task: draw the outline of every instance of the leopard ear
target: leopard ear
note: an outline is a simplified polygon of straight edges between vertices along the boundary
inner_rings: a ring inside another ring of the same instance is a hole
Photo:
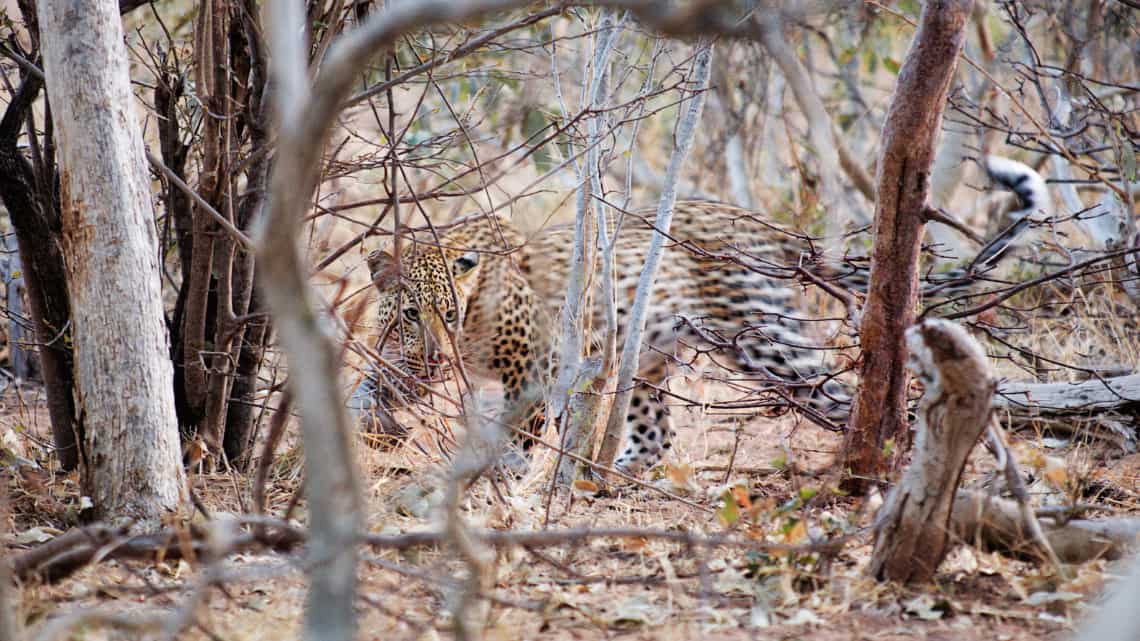
[[[453,275],[457,277],[462,276],[472,271],[479,263],[480,258],[478,253],[474,251],[470,251],[458,257],[453,262]]]
[[[369,267],[371,277],[374,284],[379,288],[385,287],[397,273],[397,265],[395,257],[390,253],[386,251],[377,249],[369,253],[366,260]]]

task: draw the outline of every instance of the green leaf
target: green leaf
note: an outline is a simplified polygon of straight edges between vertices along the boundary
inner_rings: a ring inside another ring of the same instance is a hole
[[[794,518],[788,518],[785,522],[780,528],[780,533],[786,535],[790,533],[800,522],[800,519]]]
[[[877,55],[873,50],[865,53],[864,56],[864,64],[868,73],[874,73],[877,69],[879,60]]]
[[[894,75],[898,75],[900,67],[899,63],[894,59],[890,57],[885,57],[882,61],[885,68]]]
[[[721,495],[722,506],[716,512],[717,519],[723,527],[728,527],[736,523],[739,519],[740,514],[733,494],[731,490],[727,490]]]
[[[816,488],[804,487],[799,490],[799,498],[805,502],[809,500],[818,494],[818,489]]]

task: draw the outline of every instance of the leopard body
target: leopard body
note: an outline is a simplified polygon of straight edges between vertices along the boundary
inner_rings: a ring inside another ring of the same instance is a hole
[[[719,202],[678,202],[647,318],[636,390],[631,399],[624,444],[615,465],[634,474],[656,464],[672,446],[673,427],[659,387],[671,364],[690,346],[711,351],[719,365],[754,376],[792,384],[802,403],[841,423],[846,415],[846,395],[835,382],[809,384],[825,364],[805,332],[806,317],[795,282],[784,267],[804,245],[802,239],[764,222],[757,214]],[[383,357],[413,376],[430,377],[440,365],[460,358],[468,377],[501,383],[513,417],[533,415],[548,385],[552,356],[556,351],[558,316],[565,301],[567,277],[572,258],[573,228],[555,227],[527,236],[503,218],[482,218],[444,231],[428,242],[417,243],[405,238],[398,265],[391,253],[375,252],[369,261],[380,296],[378,316]],[[615,291],[620,345],[653,229],[651,211],[622,214],[615,254]],[[600,305],[593,305],[592,328],[604,327]]]

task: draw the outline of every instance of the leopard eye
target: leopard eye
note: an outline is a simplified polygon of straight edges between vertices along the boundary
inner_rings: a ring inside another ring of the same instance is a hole
[[[405,319],[409,322],[415,323],[419,321],[420,315],[418,309],[413,307],[409,307],[404,309],[403,314]]]
[[[457,314],[456,310],[452,309],[445,312],[444,318],[446,323],[450,324],[454,324],[457,319]]]

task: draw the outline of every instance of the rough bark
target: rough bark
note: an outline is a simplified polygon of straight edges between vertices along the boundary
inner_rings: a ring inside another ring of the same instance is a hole
[[[929,194],[929,173],[933,162],[946,98],[965,38],[965,30],[972,4],[969,0],[939,0],[925,3],[917,32],[898,77],[898,83],[887,114],[878,164],[877,197],[869,288],[860,328],[863,361],[860,372],[863,383],[857,394],[845,448],[844,467],[853,475],[845,485],[856,492],[865,489],[866,479],[879,477],[887,470],[886,445],[893,439],[896,453],[905,451],[907,442],[906,397],[907,386],[905,330],[914,323],[917,294],[918,261]]]
[[[967,457],[989,422],[995,380],[983,349],[963,328],[949,321],[935,318],[905,332],[917,366],[917,373],[927,386],[920,406],[916,445],[911,462],[898,483],[891,491],[876,517],[874,550],[867,572],[878,579],[905,582],[922,582],[930,579],[952,544],[949,527],[956,492]]]
[[[190,418],[204,421],[199,431],[212,452],[219,451],[222,439],[220,406],[224,405],[228,384],[224,374],[227,361],[222,354],[230,350],[215,341],[228,330],[222,319],[230,309],[229,280],[234,248],[230,240],[220,235],[220,227],[201,206],[194,206],[193,247],[190,271],[183,276],[189,281],[182,332],[185,393]],[[195,83],[204,105],[202,164],[198,191],[212,207],[233,222],[229,199],[228,156],[230,152],[230,126],[228,4],[225,0],[209,0],[200,6],[195,30]],[[213,346],[206,355],[207,337],[212,330]],[[216,302],[212,308],[208,303],[212,297]]]
[[[168,178],[164,183],[162,198],[165,212],[173,227],[182,280],[168,326],[171,340],[171,359],[174,364],[174,384],[176,409],[180,425],[184,427],[196,425],[201,416],[195,416],[187,398],[184,359],[185,349],[184,332],[191,282],[193,247],[193,206],[189,195]],[[156,123],[162,162],[170,172],[185,183],[187,175],[186,167],[191,145],[184,143],[179,118],[178,102],[182,99],[185,88],[179,69],[167,68],[159,71],[154,91],[154,108],[159,117]]]
[[[110,0],[64,0],[37,3],[47,85],[59,138],[63,243],[72,302],[78,404],[88,420],[82,475],[82,489],[93,500],[95,517],[156,518],[179,505],[183,477],[161,293],[156,233],[140,127],[136,118],[118,4]]]
[[[15,98],[10,102],[0,123],[0,197],[8,210],[20,250],[31,315],[34,319],[41,374],[43,378],[55,449],[62,469],[70,471],[77,467],[80,459],[77,443],[82,441],[82,428],[73,397],[74,376],[70,334],[70,300],[59,239],[60,219],[53,187],[54,181],[46,176],[37,177],[36,170],[17,149],[19,133],[27,112],[42,87],[42,78],[30,73],[23,81]],[[41,173],[47,173],[48,167],[39,167]]]

